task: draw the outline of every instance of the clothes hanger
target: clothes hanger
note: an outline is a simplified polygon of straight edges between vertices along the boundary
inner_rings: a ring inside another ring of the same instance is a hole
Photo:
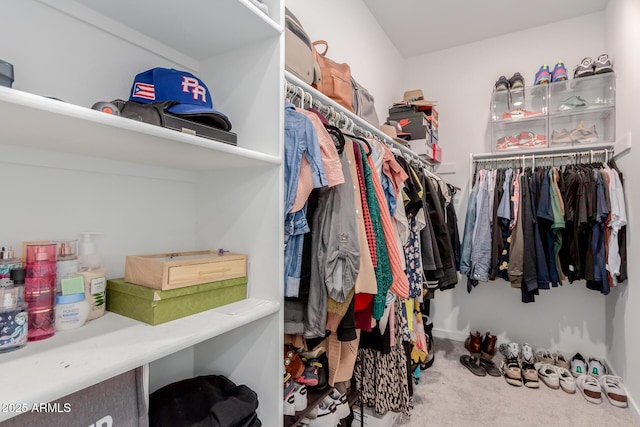
[[[362,142],[367,146],[368,150],[368,151],[366,154],[367,158],[368,157],[372,154],[373,149],[369,142],[365,139],[361,137],[349,134],[345,134],[345,136],[347,136],[352,139]]]
[[[332,125],[324,125],[330,135],[331,135],[338,152],[340,155],[343,151],[346,143],[345,136],[341,130],[337,127]]]

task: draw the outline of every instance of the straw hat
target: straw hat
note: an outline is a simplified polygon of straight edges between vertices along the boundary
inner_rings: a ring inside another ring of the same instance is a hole
[[[404,92],[403,99],[402,101],[394,103],[394,105],[403,105],[426,106],[435,106],[438,102],[424,99],[423,91],[419,89],[414,89],[416,90],[412,90]]]
[[[380,130],[400,144],[405,146],[409,145],[407,141],[411,139],[411,133],[403,132],[400,123],[396,121],[389,121],[384,124],[380,126]]]

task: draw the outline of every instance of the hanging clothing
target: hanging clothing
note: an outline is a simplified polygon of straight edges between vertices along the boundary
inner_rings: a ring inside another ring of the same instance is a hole
[[[372,315],[374,319],[379,320],[383,314],[387,292],[391,286],[393,279],[385,237],[382,224],[380,203],[379,205],[373,181],[374,175],[367,159],[367,155],[362,146],[359,146],[360,151],[363,162],[364,178],[366,189],[367,202],[369,207],[372,221],[372,225],[375,235],[376,242],[377,266],[375,270],[377,287],[377,291],[373,299],[373,311]]]
[[[394,318],[395,344],[389,348],[389,352],[385,353],[369,348],[360,348],[353,375],[356,380],[357,387],[360,391],[360,397],[365,405],[373,407],[377,415],[383,415],[390,411],[398,412],[408,415],[410,410],[408,386],[407,359],[401,336],[402,326],[406,320],[401,314],[401,301],[397,300],[394,306]]]
[[[359,266],[359,247],[354,206],[353,185],[346,155],[342,154],[340,158],[345,184],[332,187],[325,187],[318,189],[318,206],[315,212],[312,225],[312,251],[315,255],[312,260],[309,300],[305,322],[305,338],[325,337],[326,331],[327,307],[327,296],[338,302],[344,302],[347,296],[355,284]]]
[[[384,235],[384,240],[386,244],[392,276],[392,283],[389,289],[402,299],[408,297],[409,284],[405,273],[403,269],[399,251],[395,241],[395,233],[389,210],[384,206],[385,195],[380,181],[376,175],[372,175],[372,178],[375,194],[380,204],[381,223]],[[374,298],[374,319],[381,308],[380,305],[381,297],[378,301],[378,305],[376,307],[376,298]],[[372,170],[375,166],[373,160],[370,155],[367,159]],[[378,297],[381,294],[379,289]],[[386,291],[384,294],[386,299]]]
[[[333,140],[321,121],[315,113],[302,109],[296,108],[297,112],[305,116],[310,120],[315,132],[320,150],[322,164],[327,180],[327,186],[331,187],[344,183],[344,178],[337,150],[334,144]],[[297,189],[293,205],[289,212],[295,212],[301,210],[314,187],[312,168],[306,155],[302,156]]]
[[[460,272],[467,275],[469,292],[487,277],[484,261],[486,254],[486,235],[492,236],[489,281],[499,277],[508,278],[513,288],[520,288],[523,302],[533,302],[539,291],[562,285],[566,278],[570,283],[585,279],[587,288],[607,295],[622,275],[617,263],[623,252],[618,245],[627,243],[615,230],[614,218],[626,225],[624,195],[619,172],[610,167],[614,162],[609,165],[567,165],[562,172],[556,167],[540,167],[516,172],[512,179],[510,170],[478,170],[470,194],[463,237]],[[486,217],[492,218],[488,227]],[[506,202],[511,194],[511,203]],[[495,175],[495,183],[491,182]]]
[[[321,158],[320,150],[315,130],[310,120],[304,115],[296,111],[295,107],[288,100],[285,104],[285,120],[284,129],[285,133],[284,202],[284,210],[286,214],[284,220],[284,270],[285,296],[292,297],[298,296],[300,277],[300,271],[304,234],[310,231],[307,223],[305,207],[298,211],[289,213],[295,201],[302,158],[307,158],[311,166],[313,187],[318,188],[328,184]]]

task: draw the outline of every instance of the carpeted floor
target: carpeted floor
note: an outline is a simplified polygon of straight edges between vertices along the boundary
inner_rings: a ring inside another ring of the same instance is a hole
[[[432,367],[422,372],[420,384],[414,386],[414,407],[409,417],[403,417],[398,425],[416,427],[464,427],[468,426],[479,427],[483,426],[500,427],[537,427],[542,426],[565,427],[627,427],[640,425],[634,418],[632,411],[628,408],[619,408],[612,406],[604,396],[602,404],[598,405],[587,402],[579,391],[572,395],[566,393],[561,390],[552,390],[541,382],[539,389],[511,386],[501,377],[477,377],[459,362],[460,355],[467,354],[462,342],[435,338],[436,352],[435,361]],[[501,357],[498,352],[494,360],[498,365]]]

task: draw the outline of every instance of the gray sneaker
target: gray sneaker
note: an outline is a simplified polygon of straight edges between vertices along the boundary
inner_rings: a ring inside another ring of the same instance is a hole
[[[612,65],[607,54],[601,54],[596,60],[594,64],[594,73],[597,74],[613,72]]]
[[[591,57],[586,57],[575,67],[574,72],[574,78],[589,76],[594,74],[594,62]]]

